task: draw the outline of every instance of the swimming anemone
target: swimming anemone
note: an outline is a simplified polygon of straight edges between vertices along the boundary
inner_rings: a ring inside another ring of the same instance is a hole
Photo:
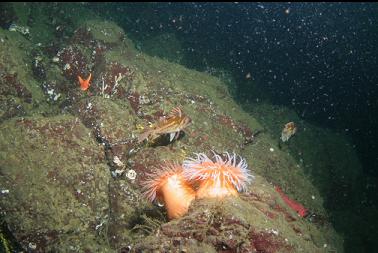
[[[254,178],[249,172],[246,160],[241,157],[234,154],[225,153],[224,159],[213,151],[213,159],[210,159],[205,153],[198,153],[196,158],[189,158],[183,162],[183,166],[184,170],[183,174],[186,179],[194,184],[198,184],[198,188],[196,192],[196,198],[212,198],[217,197],[222,198],[226,196],[238,196],[238,192],[245,191],[247,186],[252,180]]]
[[[154,173],[147,175],[148,179],[143,183],[143,190],[145,197],[149,199],[152,202],[156,200],[161,203],[165,205],[168,215],[168,219],[173,219],[178,218],[182,216],[187,213],[189,206],[191,202],[195,197],[195,191],[191,188],[190,184],[186,181],[182,174],[183,170],[181,166],[176,164],[170,163],[167,162],[156,171]]]

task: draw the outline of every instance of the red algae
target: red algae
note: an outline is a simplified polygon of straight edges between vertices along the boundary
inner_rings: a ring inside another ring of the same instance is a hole
[[[70,46],[65,48],[58,52],[58,57],[60,58],[61,66],[63,69],[64,76],[72,82],[76,84],[78,75],[83,76],[87,76],[90,70],[88,68],[88,61],[78,48],[74,46]]]
[[[250,239],[255,251],[259,253],[267,253],[288,252],[292,252],[293,248],[293,247],[286,242],[285,242],[283,238],[273,233],[266,232],[254,231],[252,230],[249,235]]]
[[[17,77],[17,73],[12,74],[6,73],[0,76],[0,85],[0,94],[5,95],[11,95],[16,96],[23,99],[25,102],[30,103],[32,102],[32,95],[30,91],[19,81]],[[3,83],[4,81],[5,85],[1,83]]]

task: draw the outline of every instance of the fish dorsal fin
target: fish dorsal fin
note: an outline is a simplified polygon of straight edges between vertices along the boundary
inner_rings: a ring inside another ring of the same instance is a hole
[[[169,117],[178,116],[178,117],[182,117],[182,112],[180,107],[176,107],[174,108],[173,108],[169,114]]]

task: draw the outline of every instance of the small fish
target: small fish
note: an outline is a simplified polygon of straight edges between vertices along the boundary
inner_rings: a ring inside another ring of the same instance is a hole
[[[81,90],[85,91],[89,88],[90,84],[91,76],[92,78],[91,74],[92,73],[90,73],[88,78],[85,80],[83,80],[79,75],[78,78],[80,85]]]
[[[282,131],[281,136],[281,140],[284,142],[288,141],[297,131],[297,127],[295,126],[294,122],[290,122],[286,124],[285,125]]]
[[[180,131],[187,127],[191,123],[191,119],[187,116],[183,114],[181,109],[179,107],[175,107],[169,114],[166,118],[161,119],[152,126],[152,128],[145,131],[138,136],[138,143],[142,142],[146,139],[154,140],[161,135],[166,134],[170,134],[170,143],[173,140],[178,138]]]

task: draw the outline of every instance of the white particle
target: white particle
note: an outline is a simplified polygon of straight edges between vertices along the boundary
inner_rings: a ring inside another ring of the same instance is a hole
[[[103,226],[104,222],[99,223],[101,224],[96,225],[95,230],[97,230],[101,227]]]
[[[269,232],[275,235],[278,235],[279,233],[279,231],[274,229],[267,230],[269,231]]]
[[[134,180],[135,179],[137,175],[135,171],[133,170],[129,170],[126,174],[127,178],[131,179],[129,180]]]
[[[118,156],[114,156],[113,158],[113,162],[118,166],[120,167],[124,166],[123,162],[120,160]]]
[[[56,94],[53,99],[54,101],[58,101],[56,100],[62,95],[60,94]]]
[[[65,63],[63,70],[69,70],[71,67],[69,63],[67,63],[66,65]]]
[[[7,189],[1,190],[1,193],[4,194],[8,194],[9,192],[9,190]]]
[[[30,242],[28,245],[28,246],[30,249],[35,250],[37,247],[36,243]]]
[[[56,56],[52,58],[52,61],[56,63],[59,62],[60,59],[58,59],[60,58]]]

